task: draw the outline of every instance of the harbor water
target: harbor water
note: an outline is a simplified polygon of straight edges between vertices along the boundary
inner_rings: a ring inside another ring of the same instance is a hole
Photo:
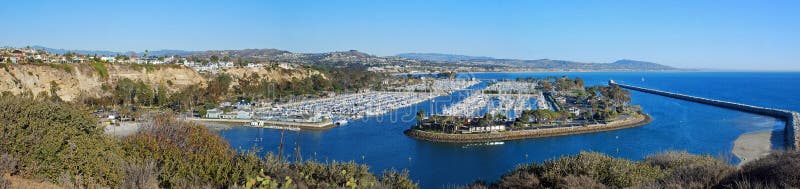
[[[773,131],[772,142],[774,150],[783,148],[783,120],[664,97],[631,90],[632,103],[639,105],[653,118],[653,122],[644,126],[613,131],[544,138],[488,143],[464,144],[449,144],[416,140],[405,136],[402,131],[415,124],[415,113],[422,108],[431,114],[441,112],[444,106],[451,106],[469,95],[471,91],[467,90],[440,97],[381,115],[350,121],[345,125],[322,131],[286,131],[284,153],[293,156],[294,146],[299,146],[302,158],[320,161],[352,161],[369,165],[372,171],[379,175],[381,170],[393,168],[410,170],[411,178],[418,182],[422,188],[438,188],[467,184],[477,180],[493,181],[519,164],[538,162],[586,151],[594,151],[638,161],[649,155],[669,150],[681,150],[696,154],[707,154],[724,159],[735,165],[739,160],[731,153],[734,140],[742,134],[754,132]],[[594,72],[590,73],[490,73],[458,74],[462,78],[493,79],[514,79],[520,77],[540,77],[555,76],[582,77],[587,85],[606,85],[608,80],[654,89],[766,107],[800,111],[800,87],[789,83],[800,80],[800,73],[759,72]],[[235,149],[246,150],[256,147],[263,149],[262,153],[277,153],[281,135],[281,130],[247,127],[235,127],[218,131]],[[485,87],[485,82],[471,88],[478,89]]]

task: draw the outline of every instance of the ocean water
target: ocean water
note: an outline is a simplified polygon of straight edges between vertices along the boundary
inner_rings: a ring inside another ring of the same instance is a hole
[[[681,150],[696,154],[707,154],[724,159],[733,164],[739,161],[731,152],[734,140],[742,134],[763,131],[773,131],[773,149],[783,149],[783,121],[770,117],[746,113],[644,93],[632,91],[632,103],[640,105],[654,119],[652,123],[644,126],[613,131],[546,138],[507,141],[499,145],[437,143],[417,140],[405,136],[402,131],[415,124],[415,114],[420,108],[430,112],[440,112],[443,106],[455,103],[469,95],[470,91],[460,91],[448,96],[444,96],[380,116],[351,121],[347,125],[323,131],[286,132],[284,153],[292,157],[295,146],[299,146],[303,159],[315,159],[319,161],[353,161],[369,165],[372,171],[378,174],[383,170],[393,168],[410,170],[411,178],[418,182],[422,188],[438,188],[467,184],[477,180],[493,181],[519,164],[538,162],[586,151],[594,151],[634,160],[640,160],[649,155],[669,150]],[[750,104],[760,106],[800,111],[800,87],[791,83],[800,80],[800,73],[758,72],[594,72],[590,73],[474,73],[458,74],[463,78],[494,79],[514,79],[520,77],[566,76],[583,78],[587,85],[605,85],[609,79],[622,83],[673,92]],[[263,149],[263,153],[277,153],[281,131],[247,127],[235,127],[218,132],[236,149],[245,150],[255,147]],[[484,84],[473,88],[483,88]]]

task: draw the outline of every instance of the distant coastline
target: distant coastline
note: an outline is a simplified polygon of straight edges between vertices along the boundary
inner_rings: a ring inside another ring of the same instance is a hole
[[[473,74],[480,73],[478,74],[491,73],[554,73],[558,72],[575,73],[592,73],[615,72],[659,72],[663,73],[678,72],[707,72],[703,70],[681,69],[683,70],[532,70],[510,71],[488,71],[482,72],[478,71],[462,72],[458,72],[458,74]],[[412,73],[406,72],[404,73],[394,73],[390,75],[401,76],[411,74],[434,74],[430,72],[422,72]],[[746,70],[741,72],[747,72]],[[709,72],[713,71],[708,71]]]

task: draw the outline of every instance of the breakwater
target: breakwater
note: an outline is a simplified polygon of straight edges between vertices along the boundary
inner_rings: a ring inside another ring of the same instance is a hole
[[[692,96],[682,94],[674,93],[651,89],[616,83],[612,80],[610,80],[608,85],[616,85],[628,89],[654,94],[679,99],[699,103],[735,110],[774,117],[784,120],[786,123],[784,131],[785,131],[785,140],[788,148],[792,150],[797,150],[800,145],[800,139],[797,134],[800,130],[800,113],[792,111],[779,109],[761,107],[738,103],[718,100]]]
[[[461,143],[484,142],[502,141],[523,139],[532,138],[537,138],[578,134],[598,132],[615,130],[640,126],[650,123],[652,120],[647,114],[638,114],[625,119],[612,122],[605,124],[596,124],[585,126],[562,127],[543,129],[518,130],[493,133],[459,134],[453,134],[424,131],[412,128],[403,132],[411,137],[423,140],[438,142]]]

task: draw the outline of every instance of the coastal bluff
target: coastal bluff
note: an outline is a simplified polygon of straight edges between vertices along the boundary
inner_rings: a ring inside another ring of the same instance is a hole
[[[800,130],[800,113],[792,111],[779,109],[761,107],[738,103],[698,97],[675,93],[668,92],[657,90],[644,88],[630,85],[619,84],[610,79],[609,85],[616,85],[620,87],[632,90],[664,96],[683,100],[710,105],[730,109],[757,114],[775,117],[784,120],[786,123],[784,131],[785,131],[785,141],[789,150],[798,150],[798,146],[800,146],[800,139],[797,134]]]

